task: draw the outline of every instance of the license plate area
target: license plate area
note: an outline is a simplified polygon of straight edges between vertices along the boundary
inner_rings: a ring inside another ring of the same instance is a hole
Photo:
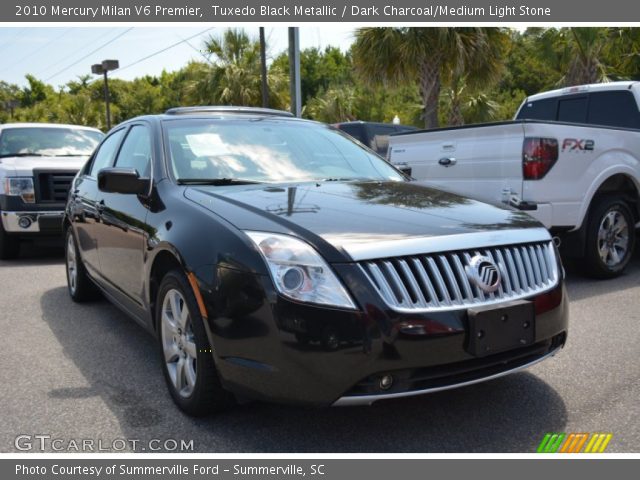
[[[481,357],[504,351],[528,346],[535,342],[535,311],[533,302],[527,301],[516,301],[503,304],[498,307],[486,307],[470,308],[468,312],[469,334],[467,345],[467,351],[474,356]]]

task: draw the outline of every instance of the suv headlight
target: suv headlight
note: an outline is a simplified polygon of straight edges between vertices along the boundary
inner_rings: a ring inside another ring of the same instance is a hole
[[[290,236],[263,232],[245,231],[261,252],[267,264],[276,288],[282,295],[298,301],[320,304],[352,309],[356,308],[352,299],[327,263],[323,259],[309,244]]]
[[[4,185],[4,191],[5,195],[14,196],[19,196],[26,203],[35,203],[35,194],[33,178],[29,177],[16,177],[12,178],[5,178]]]

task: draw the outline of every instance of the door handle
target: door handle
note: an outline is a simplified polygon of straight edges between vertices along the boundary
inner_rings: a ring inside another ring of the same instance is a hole
[[[438,162],[441,166],[448,167],[455,165],[457,162],[458,161],[454,158],[450,157],[446,157],[444,158],[440,158]]]

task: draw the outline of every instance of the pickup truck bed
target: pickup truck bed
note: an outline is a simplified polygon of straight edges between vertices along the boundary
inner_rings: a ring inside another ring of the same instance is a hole
[[[452,127],[395,134],[390,138],[389,159],[397,168],[410,169],[413,177],[419,182],[494,204],[507,204],[526,211],[540,221],[566,243],[564,250],[575,256],[589,258],[590,272],[598,276],[611,276],[620,274],[630,257],[635,240],[634,228],[640,220],[640,112],[637,107],[640,96],[640,84],[633,82],[620,82],[613,84],[580,87],[551,92],[527,98],[513,121]],[[617,252],[621,259],[598,262],[596,256],[614,248],[612,230],[622,229],[620,220],[615,228],[603,223],[610,210],[600,211],[605,203],[622,215],[622,221],[627,224],[625,253]],[[590,118],[609,123],[604,125],[587,123]],[[584,106],[584,119],[580,115],[577,102]],[[596,115],[595,108],[606,110]],[[526,118],[535,114],[544,118]],[[597,219],[596,211],[605,216]],[[603,101],[601,94],[609,95]]]

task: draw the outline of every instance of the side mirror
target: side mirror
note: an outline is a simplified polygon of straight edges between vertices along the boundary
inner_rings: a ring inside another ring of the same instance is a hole
[[[145,195],[149,193],[150,179],[146,178],[140,178],[139,174],[135,168],[121,168],[115,167],[113,168],[107,168],[103,169],[98,172],[98,187],[100,191],[111,193]]]

